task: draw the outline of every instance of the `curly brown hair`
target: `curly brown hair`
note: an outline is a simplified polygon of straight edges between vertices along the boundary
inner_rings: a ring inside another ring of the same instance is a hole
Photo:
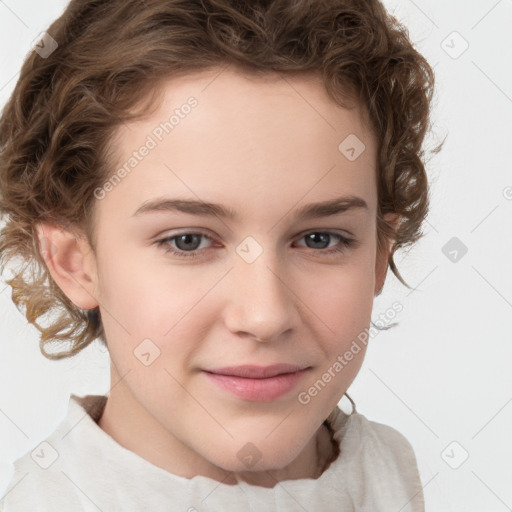
[[[105,344],[99,309],[86,311],[75,306],[54,282],[41,255],[36,225],[47,221],[85,234],[94,251],[94,192],[112,172],[109,142],[119,124],[146,115],[158,96],[158,84],[167,78],[231,64],[250,74],[319,72],[329,96],[344,107],[349,97],[365,105],[378,141],[378,248],[393,242],[387,263],[393,272],[407,288],[392,258],[397,249],[422,237],[421,226],[428,212],[429,192],[422,146],[429,124],[435,74],[424,57],[414,49],[407,30],[375,0],[71,0],[65,11],[46,31],[59,45],[49,56],[34,51],[25,59],[15,88],[3,111],[0,121],[0,216],[7,221],[0,234],[0,272],[10,260],[21,259],[22,264],[8,281],[15,305],[41,333],[40,349],[47,359],[73,356],[98,337]],[[71,349],[58,353],[47,352],[45,346],[52,342],[71,342]],[[396,232],[382,217],[391,212],[401,216]],[[44,327],[40,320],[57,313]]]

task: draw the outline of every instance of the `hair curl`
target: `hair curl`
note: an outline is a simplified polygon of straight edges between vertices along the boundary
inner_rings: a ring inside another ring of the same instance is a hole
[[[85,233],[94,250],[94,191],[113,172],[109,161],[109,142],[118,124],[142,116],[155,101],[158,84],[167,78],[230,64],[247,72],[258,74],[314,72],[321,75],[328,94],[342,106],[347,98],[347,91],[366,108],[378,141],[378,247],[393,240],[388,262],[392,271],[406,287],[393,259],[394,251],[421,238],[421,226],[428,212],[429,193],[422,146],[428,127],[435,75],[425,58],[414,49],[406,29],[375,0],[71,0],[64,13],[47,29],[59,46],[45,59],[33,51],[24,61],[17,84],[0,117],[0,216],[8,218],[0,234],[0,269],[3,273],[8,262],[19,258],[22,264],[7,282],[12,288],[12,301],[41,333],[40,350],[46,358],[55,359],[72,356],[98,337],[105,343],[99,309],[84,311],[74,305],[54,282],[40,253],[36,224],[49,221]],[[46,352],[48,342],[71,342],[71,349],[58,353]],[[401,217],[396,233],[382,218],[391,211]],[[57,313],[44,327],[40,320]]]

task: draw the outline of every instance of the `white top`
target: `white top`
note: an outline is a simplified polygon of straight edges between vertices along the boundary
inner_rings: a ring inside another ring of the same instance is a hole
[[[318,479],[284,480],[271,489],[241,482],[237,485],[227,485],[205,476],[196,476],[190,479],[169,473],[122,446],[96,424],[108,397],[98,395],[70,396],[67,415],[52,435],[14,463],[14,474],[0,502],[0,512],[104,512],[149,510],[153,512],[267,512],[274,511],[327,512],[331,511],[404,512],[424,512],[423,494],[416,461],[411,445],[399,432],[388,426],[368,420],[357,411],[348,416],[338,406],[327,418],[335,432],[334,439],[340,443],[340,454]]]

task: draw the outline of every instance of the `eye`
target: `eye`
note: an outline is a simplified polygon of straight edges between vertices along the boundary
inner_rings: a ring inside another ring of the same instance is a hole
[[[183,233],[167,237],[156,242],[158,246],[163,248],[166,253],[170,253],[179,257],[196,257],[198,252],[201,247],[201,238],[212,240],[208,236],[202,233],[186,232]],[[174,242],[177,248],[175,248],[170,244]]]
[[[162,239],[155,242],[158,247],[162,247],[165,252],[173,255],[179,258],[194,258],[199,256],[202,249],[208,249],[208,244],[205,246],[202,241],[213,241],[208,235],[198,232],[183,232]],[[313,231],[302,236],[299,240],[306,240],[307,247],[320,256],[334,256],[347,250],[348,248],[356,246],[357,240],[347,238],[338,233],[329,231]],[[332,246],[332,242],[338,242]]]
[[[313,231],[302,236],[301,240],[305,239],[308,247],[314,249],[319,249],[318,253],[322,254],[332,255],[343,252],[350,247],[354,245],[357,241],[345,237],[339,233],[327,231]],[[332,242],[333,240],[338,242],[336,245],[329,247],[329,242]]]

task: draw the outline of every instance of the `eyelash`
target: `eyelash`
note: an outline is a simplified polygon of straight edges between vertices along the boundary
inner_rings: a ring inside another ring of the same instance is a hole
[[[202,249],[197,249],[193,251],[183,251],[169,246],[169,242],[183,235],[198,235],[212,240],[208,235],[198,232],[183,232],[178,234],[164,238],[155,242],[158,247],[162,247],[165,253],[169,253],[180,258],[194,258],[198,256]],[[356,240],[347,238],[337,233],[329,231],[310,231],[302,236],[301,239],[309,235],[318,233],[325,234],[338,239],[341,244],[329,249],[317,249],[309,248],[314,251],[320,252],[324,255],[331,256],[335,256],[343,252],[356,244]]]

